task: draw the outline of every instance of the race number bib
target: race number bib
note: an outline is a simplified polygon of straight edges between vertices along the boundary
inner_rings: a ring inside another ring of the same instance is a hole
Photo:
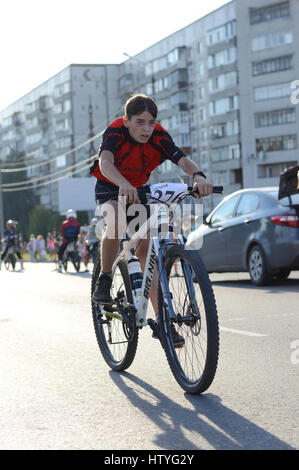
[[[188,187],[186,184],[180,183],[159,183],[150,185],[150,194],[148,197],[148,202],[151,203],[163,202],[168,204],[179,203],[185,196],[189,194]]]

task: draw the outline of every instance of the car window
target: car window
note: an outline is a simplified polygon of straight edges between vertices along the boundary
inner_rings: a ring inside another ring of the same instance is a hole
[[[224,202],[213,214],[209,221],[211,225],[212,224],[215,224],[223,221],[232,218],[234,214],[234,210],[238,199],[239,199],[239,195],[233,197],[227,201]]]
[[[241,198],[240,203],[239,201],[238,207],[236,212],[236,216],[240,216],[254,212],[259,206],[260,202],[260,197],[256,194],[244,194]]]

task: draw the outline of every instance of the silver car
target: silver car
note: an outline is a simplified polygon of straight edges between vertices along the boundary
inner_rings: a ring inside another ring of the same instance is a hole
[[[202,242],[199,252],[208,272],[249,272],[253,285],[264,285],[275,279],[285,280],[292,270],[299,270],[299,193],[291,197],[292,208],[288,197],[278,200],[278,187],[265,187],[239,190],[225,197],[207,217],[206,222],[189,234],[187,241],[188,249],[198,249]]]

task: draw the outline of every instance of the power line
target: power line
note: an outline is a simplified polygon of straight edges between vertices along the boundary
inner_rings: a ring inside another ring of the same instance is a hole
[[[9,192],[22,191],[34,188],[34,189],[48,185],[59,181],[68,177],[68,175],[69,171],[68,172],[67,174],[53,180],[46,181],[42,183],[36,185],[30,186],[26,186],[19,188],[12,188],[4,189],[1,191],[5,192]],[[80,168],[73,171],[72,171],[71,175],[79,173],[83,171],[86,171],[86,168]],[[95,156],[91,157],[89,158],[94,158]],[[68,170],[70,169],[68,167],[66,170]]]
[[[26,184],[31,184],[44,179],[49,178],[49,176],[54,176],[58,174],[62,173],[82,164],[95,158],[95,154],[94,156],[91,156],[86,159],[69,166],[62,169],[58,171],[45,175],[39,176],[41,177],[32,178],[28,180],[24,180],[19,182],[2,184],[2,187],[5,188],[17,186],[20,186]]]
[[[28,163],[32,162],[36,162],[36,158],[27,161],[26,157],[30,157],[38,153],[42,150],[42,147],[39,147],[38,149],[26,155],[21,159],[16,162],[6,162],[5,165],[9,166],[18,165],[18,164],[27,162]],[[104,131],[103,130],[101,131],[90,140],[98,138]],[[45,164],[53,160],[49,159],[51,160],[45,160],[39,163],[41,165]],[[101,125],[97,126],[97,129],[103,128],[102,127],[104,123],[102,121]],[[85,134],[77,135],[77,139],[78,138],[84,135]],[[77,150],[75,149],[71,149],[69,152]],[[57,158],[57,156],[56,155],[53,159]],[[86,142],[88,143],[91,141],[89,140]],[[13,170],[16,171],[18,170]]]
[[[82,143],[80,144],[76,147],[67,151],[60,155],[56,155],[56,156],[48,160],[42,161],[44,162],[37,163],[33,165],[23,167],[15,169],[0,169],[0,172],[4,173],[8,173],[19,172],[42,166],[51,162],[55,160],[59,157],[68,155],[74,152],[83,147],[92,141],[101,136],[104,132],[103,129],[101,132]]]

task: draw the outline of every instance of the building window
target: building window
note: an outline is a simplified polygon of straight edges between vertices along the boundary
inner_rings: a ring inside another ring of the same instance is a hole
[[[2,127],[4,127],[2,128],[7,127],[13,124],[13,121],[12,116],[7,116],[9,117],[4,118],[2,122]]]
[[[289,135],[287,136],[279,136],[264,138],[256,139],[256,151],[257,153],[261,151],[266,152],[278,151],[285,150],[292,150],[297,148],[297,135]]]
[[[257,101],[273,99],[281,98],[286,97],[291,95],[291,90],[289,81],[288,83],[284,83],[266,86],[260,87],[256,87],[254,90],[254,100]]]
[[[183,91],[176,93],[172,95],[171,94],[170,101],[170,105],[173,106],[174,106],[181,103],[187,103],[188,99],[188,95],[187,92],[181,92]]]
[[[238,144],[234,145],[230,145],[229,148],[229,159],[236,160],[240,158],[240,145]]]
[[[237,73],[236,71],[232,71],[224,74],[221,74],[215,77],[209,79],[209,91],[212,92],[217,92],[236,85],[237,83]]]
[[[291,69],[292,67],[292,57],[293,56],[289,55],[288,56],[284,56],[276,58],[264,60],[259,62],[254,62],[252,65],[252,73],[254,76],[269,73],[281,71]]]
[[[202,129],[200,132],[200,140],[202,144],[205,144],[207,141],[207,133],[206,129]]]
[[[266,33],[262,35],[256,37],[252,39],[252,52],[263,50],[280,46],[292,43],[293,39],[292,31],[288,30],[289,31],[281,31]]]
[[[15,140],[16,136],[14,129],[10,129],[9,131],[2,135],[2,140],[4,141],[11,140]]]
[[[202,41],[199,41],[197,45],[197,51],[199,55],[203,53],[204,49],[204,46]]]
[[[239,134],[239,122],[236,118],[236,120],[220,123],[215,125],[211,127],[211,133],[212,139],[217,139],[225,137]]]
[[[60,120],[56,121],[56,126],[55,128],[56,132],[63,131],[69,131],[70,129],[70,123],[68,118],[67,118]]]
[[[280,175],[285,169],[290,167],[296,165],[296,162],[284,162],[282,163],[274,164],[262,165],[258,165],[258,178],[276,177],[276,178],[280,176]]]
[[[55,142],[56,149],[61,149],[66,147],[70,147],[71,145],[71,137],[63,137],[65,138],[57,139]]]
[[[238,97],[237,95],[229,97],[220,99],[221,100],[211,101],[209,104],[209,111],[211,116],[221,114],[238,109],[239,107],[238,101]]]
[[[178,145],[179,147],[183,147],[190,146],[190,135],[186,133],[183,133],[178,136]]]
[[[210,69],[212,68],[230,64],[236,61],[237,59],[237,51],[235,47],[232,47],[218,52],[214,54],[210,54],[208,57],[208,68]]]
[[[223,171],[219,171],[213,172],[213,181],[214,181],[216,185],[227,185],[228,183],[228,174],[227,170],[221,170]]]
[[[255,24],[268,21],[274,20],[278,18],[281,18],[290,16],[290,8],[289,1],[288,1],[270,5],[260,8],[250,8],[250,24]]]
[[[204,99],[205,95],[205,90],[204,86],[200,86],[198,89],[199,100],[200,99]]]
[[[295,108],[290,108],[286,109],[274,110],[273,111],[258,113],[255,114],[255,127],[264,127],[278,125],[286,124],[296,122],[296,117]]]
[[[26,136],[26,144],[29,145],[33,145],[38,143],[39,142],[40,142],[42,135],[41,137],[41,133],[37,133],[33,134]]]
[[[207,35],[207,42],[209,46],[224,41],[228,40],[232,38],[236,35],[236,22],[237,21],[233,20],[214,29],[209,31]]]
[[[200,108],[199,113],[200,121],[206,121],[206,109],[204,108]]]
[[[211,153],[211,157],[213,162],[215,162],[229,160],[229,148],[227,147],[218,147],[220,148],[213,149]]]
[[[200,63],[199,66],[198,70],[199,74],[200,77],[204,76],[205,72],[205,65],[204,63]]]
[[[71,87],[70,82],[66,82],[64,83],[56,86],[54,93],[54,96],[57,98],[64,95],[65,94],[69,93],[71,91]]]
[[[62,167],[64,167],[66,164],[66,157],[65,155],[61,155],[56,158],[56,166],[57,168]]]
[[[176,85],[180,88],[182,86],[186,86],[188,79],[187,70],[181,69],[179,69],[172,73],[167,77],[167,82],[165,82],[164,88],[167,87],[171,88],[172,87]]]
[[[119,85],[120,89],[127,87],[128,87],[132,86],[133,78],[133,74],[131,73],[126,73],[120,77],[119,81]]]

